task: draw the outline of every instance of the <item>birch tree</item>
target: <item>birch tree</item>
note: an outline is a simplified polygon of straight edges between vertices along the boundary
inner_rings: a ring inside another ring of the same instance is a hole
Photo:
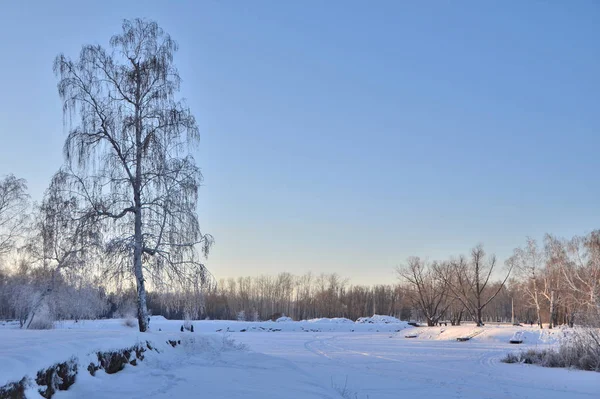
[[[549,327],[550,329],[558,325],[558,308],[564,301],[562,295],[564,292],[564,285],[562,277],[562,267],[566,254],[564,246],[561,241],[552,236],[547,234],[544,239],[545,243],[546,262],[545,269],[543,273],[543,280],[544,284],[542,294],[546,300],[549,306]]]
[[[27,187],[24,179],[19,179],[13,175],[9,175],[0,181],[0,256],[5,255],[15,248],[15,240],[22,234],[27,216],[27,210],[29,206],[29,197],[26,191]]]
[[[542,298],[541,287],[543,286],[541,280],[545,260],[543,252],[538,249],[537,241],[527,237],[527,245],[523,248],[516,248],[512,256],[507,260],[507,264],[514,266],[516,268],[518,277],[522,280],[522,287],[532,305],[535,307],[538,326],[543,329],[541,317],[541,304]]]
[[[586,236],[580,237],[577,236],[566,242],[566,257],[562,263],[562,275],[565,288],[573,298],[577,310],[578,322],[595,326],[600,326],[600,230],[596,230]]]
[[[79,194],[90,211],[103,221],[108,240],[106,246],[114,276],[133,275],[137,289],[137,313],[140,332],[147,331],[149,321],[146,300],[146,280],[161,281],[201,276],[202,282],[210,278],[197,248],[207,255],[213,241],[212,237],[201,233],[196,212],[198,188],[202,177],[191,152],[200,139],[195,118],[184,102],[176,98],[181,80],[172,58],[179,46],[154,22],[137,19],[123,21],[122,33],[112,36],[108,50],[99,45],[85,45],[77,59],[73,60],[61,54],[55,60],[54,69],[59,79],[58,88],[69,130],[64,149],[66,163],[63,170],[71,176],[71,189]]]

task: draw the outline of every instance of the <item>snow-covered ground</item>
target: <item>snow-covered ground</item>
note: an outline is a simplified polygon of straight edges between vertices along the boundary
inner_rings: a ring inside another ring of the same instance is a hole
[[[121,372],[110,376],[101,371],[93,377],[83,369],[70,389],[56,394],[55,398],[160,398],[183,397],[233,398],[394,398],[419,395],[434,398],[597,398],[600,391],[600,373],[500,363],[499,359],[508,352],[530,347],[552,345],[563,335],[560,329],[538,331],[534,328],[509,326],[411,327],[394,319],[371,318],[360,323],[344,319],[323,319],[299,322],[286,321],[272,322],[194,321],[194,333],[179,331],[183,322],[154,317],[151,323],[152,333],[141,334],[123,324],[123,320],[84,321],[58,323],[54,331],[21,331],[9,325],[0,328],[0,385],[20,378],[76,355],[84,365],[94,351],[124,348],[148,340],[161,348],[163,353],[150,353],[137,367],[129,366]],[[507,342],[518,332],[525,342],[521,345],[512,345]],[[181,339],[184,344],[172,349],[164,342],[168,339]],[[456,342],[460,337],[472,337],[468,342]],[[247,348],[231,343],[231,339]]]

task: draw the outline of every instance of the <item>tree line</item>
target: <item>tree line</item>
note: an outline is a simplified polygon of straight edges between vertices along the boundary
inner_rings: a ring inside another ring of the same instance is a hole
[[[424,320],[431,326],[445,319],[454,324],[459,324],[466,317],[480,325],[493,314],[498,321],[505,321],[510,313],[510,322],[536,324],[541,328],[545,325],[549,328],[562,324],[600,325],[600,231],[594,231],[588,234],[567,239],[562,239],[547,234],[541,247],[536,240],[528,238],[524,246],[515,249],[512,256],[505,261],[504,277],[494,281],[492,277],[497,265],[496,256],[487,256],[482,245],[474,247],[468,256],[460,256],[442,261],[427,262],[417,257],[409,258],[404,266],[398,267],[398,274],[406,286],[408,296],[415,307],[419,309]]]
[[[305,274],[299,276],[284,272],[274,276],[265,275],[222,279],[209,285],[194,283],[165,284],[148,291],[147,303],[150,313],[173,319],[224,319],[253,321],[274,319],[285,315],[297,320],[325,317],[345,317],[353,320],[374,314],[382,314],[419,322],[432,326],[441,323],[458,325],[466,321],[482,324],[490,322],[506,322],[534,324],[551,328],[558,325],[597,325],[600,318],[599,294],[600,286],[600,231],[595,231],[585,236],[562,240],[548,234],[541,249],[534,239],[527,239],[524,246],[516,248],[500,273],[495,273],[497,262],[494,256],[487,255],[481,245],[473,248],[468,256],[460,256],[444,261],[429,262],[417,257],[411,257],[397,269],[398,281],[394,284],[368,286],[352,284],[338,274]],[[116,290],[93,274],[70,268],[52,276],[52,270],[30,266],[24,259],[19,265],[9,271],[0,269],[0,318],[13,318],[25,323],[42,294],[46,296],[44,312],[50,312],[54,319],[73,319],[135,316],[137,293],[132,280]],[[48,281],[52,281],[53,290],[48,291]]]

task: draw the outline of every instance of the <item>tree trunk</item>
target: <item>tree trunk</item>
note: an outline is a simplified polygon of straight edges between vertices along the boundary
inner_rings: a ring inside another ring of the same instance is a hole
[[[134,265],[134,272],[136,277],[137,293],[137,311],[139,330],[141,332],[145,332],[148,328],[148,314],[146,300],[145,280],[143,275],[142,260],[142,249],[141,218],[141,209],[138,209],[135,215],[135,230]]]
[[[550,317],[549,324],[548,328],[551,329],[553,328],[554,319],[555,309],[555,292],[553,291],[551,291],[550,301],[549,316]]]
[[[377,313],[376,301],[375,294],[375,293],[373,289],[373,315],[376,315]]]
[[[480,327],[484,325],[483,321],[482,320],[482,309],[479,307],[477,310],[477,326]]]
[[[136,161],[135,180],[133,185],[135,210],[134,243],[134,271],[136,279],[137,291],[137,307],[139,330],[141,332],[147,331],[149,321],[146,300],[145,280],[143,274],[142,256],[143,248],[142,219],[142,203],[141,196],[142,174],[142,157],[143,153],[142,134],[142,122],[141,111],[139,103],[140,95],[140,79],[136,64],[137,83],[136,96],[137,103],[136,106]]]
[[[536,309],[537,323],[539,325],[540,329],[543,329],[540,312],[540,306],[539,302],[537,286],[536,280],[534,277],[533,281],[534,301]]]
[[[514,311],[514,300],[515,299],[511,298],[511,323],[514,327],[515,324]]]
[[[478,260],[475,265],[475,277],[477,301],[477,326],[479,327],[483,326],[482,318],[482,314],[481,297],[482,290],[480,286],[480,277],[479,260]]]

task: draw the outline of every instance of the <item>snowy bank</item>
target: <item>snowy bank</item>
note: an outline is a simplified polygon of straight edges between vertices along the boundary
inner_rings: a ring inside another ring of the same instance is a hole
[[[243,349],[228,338],[217,334],[179,334],[158,332],[142,333],[132,330],[110,331],[72,330],[66,329],[37,331],[14,329],[0,329],[0,357],[4,366],[0,369],[0,387],[13,383],[24,381],[27,387],[26,394],[28,398],[39,397],[38,391],[46,393],[45,380],[52,382],[55,378],[53,373],[64,379],[56,370],[68,367],[67,374],[73,374],[73,382],[78,379],[81,373],[95,374],[98,370],[104,370],[108,375],[120,371],[125,367],[137,366],[138,362],[149,356],[179,356],[183,354],[189,354],[214,357],[222,351]]]

